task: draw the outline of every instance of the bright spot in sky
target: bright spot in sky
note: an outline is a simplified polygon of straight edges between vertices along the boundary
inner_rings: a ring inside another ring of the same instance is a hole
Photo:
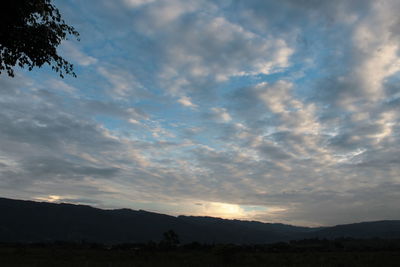
[[[53,202],[58,202],[61,198],[62,200],[62,197],[57,195],[49,195],[46,197],[36,197],[35,199],[40,201]]]
[[[208,212],[207,213],[211,214],[215,214],[215,216],[218,216],[224,218],[234,218],[241,217],[244,215],[244,211],[239,205],[226,203],[210,202],[212,203],[206,204],[205,203],[205,208]]]

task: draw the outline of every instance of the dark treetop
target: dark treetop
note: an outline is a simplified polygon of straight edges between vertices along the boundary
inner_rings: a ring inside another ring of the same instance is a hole
[[[66,24],[57,8],[51,2],[51,0],[11,0],[1,2],[0,11],[0,74],[5,70],[9,76],[14,76],[14,72],[13,68],[17,65],[22,68],[27,67],[30,71],[35,67],[40,67],[46,63],[63,78],[65,74],[76,76],[73,70],[73,65],[58,55],[56,48],[66,39],[67,35],[73,35],[78,38],[79,34],[73,27]]]

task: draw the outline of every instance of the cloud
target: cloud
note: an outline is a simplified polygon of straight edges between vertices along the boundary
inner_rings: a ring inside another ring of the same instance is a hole
[[[79,65],[84,66],[88,66],[94,64],[96,64],[98,60],[95,57],[89,56],[85,54],[78,49],[76,45],[69,41],[66,41],[62,43],[62,45],[61,49],[65,55],[65,57],[73,59],[72,60],[72,62],[77,62]]]
[[[6,100],[6,104],[2,106],[0,121],[1,127],[6,130],[1,132],[2,144],[2,156],[7,159],[5,164],[7,168],[3,169],[3,179],[10,182],[14,179],[24,179],[29,183],[36,180],[47,179],[74,179],[86,177],[109,177],[118,172],[118,168],[113,167],[105,168],[100,165],[93,164],[79,157],[74,150],[79,149],[80,153],[94,154],[96,158],[97,147],[101,148],[104,152],[113,148],[117,143],[105,135],[102,128],[94,123],[75,116],[61,109],[58,102],[51,102],[47,95],[53,93],[42,94],[42,91],[23,91],[17,88],[12,88],[19,93]],[[53,97],[53,101],[59,99]]]
[[[289,59],[294,52],[293,48],[288,45],[285,39],[271,35],[260,35],[245,28],[224,16],[218,11],[218,5],[208,1],[175,1],[167,2],[159,1],[146,6],[139,15],[134,18],[135,23],[143,36],[148,39],[162,38],[164,45],[159,47],[157,52],[161,55],[157,63],[160,70],[159,76],[161,85],[174,95],[182,91],[190,91],[197,94],[202,94],[199,88],[203,90],[208,86],[210,91],[219,83],[228,81],[232,77],[237,77],[262,74],[269,74],[281,71],[291,65]],[[202,12],[205,8],[210,12]]]
[[[135,78],[131,73],[123,70],[119,70],[111,66],[107,68],[101,66],[96,69],[113,87],[111,92],[109,92],[112,97],[124,98],[124,97],[140,95],[146,94],[145,90],[143,87]]]
[[[195,108],[197,107],[197,105],[192,103],[192,102],[190,98],[186,96],[183,96],[178,99],[178,103],[179,103],[186,107]]]
[[[211,116],[216,120],[219,122],[228,122],[232,120],[231,116],[230,115],[225,108],[221,108],[215,107],[210,109],[212,113]]]
[[[153,2],[157,0],[123,0],[123,1],[127,6],[132,7],[134,8],[139,7],[143,5],[145,5]]]

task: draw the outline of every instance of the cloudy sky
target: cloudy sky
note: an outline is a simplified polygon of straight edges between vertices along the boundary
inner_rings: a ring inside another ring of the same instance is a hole
[[[56,3],[68,24],[73,25],[81,34],[81,42],[72,39],[64,42],[58,51],[73,64],[78,77],[60,78],[47,67],[30,71],[17,69],[15,79],[0,74],[0,195],[4,197],[87,204],[103,208],[125,208],[141,209],[170,214],[202,215],[306,225],[329,225],[371,220],[400,219],[400,18],[400,2],[396,0],[347,0],[327,1],[305,0],[248,0],[244,1],[216,0],[65,0]]]

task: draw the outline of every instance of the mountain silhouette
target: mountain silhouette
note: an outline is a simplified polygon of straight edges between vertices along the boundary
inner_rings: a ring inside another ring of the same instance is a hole
[[[63,203],[58,204],[52,203],[0,198],[0,242],[43,242],[64,241],[77,242],[82,241],[102,243],[142,243],[152,241],[158,242],[162,239],[163,233],[171,229],[177,233],[182,243],[198,242],[203,243],[228,243],[245,244],[268,243],[308,238],[326,238],[330,239],[343,237],[360,238],[400,238],[400,221],[389,221],[367,222],[329,227],[310,228],[274,223],[265,223],[254,221],[231,220],[209,217],[181,216],[177,217],[140,210],[123,209],[105,210],[88,206]]]

